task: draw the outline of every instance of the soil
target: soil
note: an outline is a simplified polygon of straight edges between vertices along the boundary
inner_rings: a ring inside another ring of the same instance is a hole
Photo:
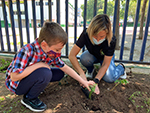
[[[39,97],[46,105],[47,103],[47,109],[42,113],[149,113],[150,111],[150,75],[139,74],[131,73],[131,72],[126,74],[128,75],[127,79],[129,83],[127,84],[120,84],[117,86],[111,91],[111,90],[115,85],[117,83],[107,83],[102,80],[101,80],[99,85],[100,89],[100,95],[92,94],[93,98],[93,100],[88,99],[81,90],[78,82],[70,77],[71,76],[64,77],[61,81],[57,82],[50,83],[46,88],[44,92]],[[20,101],[22,98],[22,96],[18,96],[13,94],[8,90],[6,88],[4,82],[5,78],[5,74],[4,73],[0,73],[0,113],[32,113],[32,111],[31,111],[21,104]]]

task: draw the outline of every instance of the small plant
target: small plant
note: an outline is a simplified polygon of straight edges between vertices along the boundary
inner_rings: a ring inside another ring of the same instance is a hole
[[[139,96],[137,97],[142,97],[144,93],[145,94],[147,93],[142,92],[142,93],[139,91],[137,91],[133,93],[129,98],[130,101],[131,99],[136,97]]]
[[[117,84],[109,91],[113,91],[115,88],[116,87],[120,84],[128,84],[129,82],[125,79],[121,80],[115,80],[117,81],[113,82]]]
[[[4,63],[5,65],[5,60],[3,59],[1,59],[2,66]]]
[[[138,109],[143,109],[144,108],[145,109],[146,107],[146,112],[144,113],[149,113],[150,109],[150,98],[149,98],[146,96],[147,92],[143,92],[137,91],[133,93],[129,98],[129,99],[133,104],[134,105],[136,106],[136,110],[138,113]],[[142,104],[141,105],[137,102],[141,102]]]
[[[86,88],[81,87],[82,90],[86,97],[92,100],[92,94],[95,90],[97,84],[93,84],[95,85],[90,86],[91,91],[89,92],[90,91]]]
[[[89,99],[93,99],[91,97],[93,92],[94,92],[97,84],[95,84],[89,88],[91,89],[91,90],[89,94]]]
[[[5,100],[5,97],[0,97],[0,102]]]
[[[144,100],[144,103],[147,105],[145,106],[149,106],[150,108],[150,98],[148,98]]]

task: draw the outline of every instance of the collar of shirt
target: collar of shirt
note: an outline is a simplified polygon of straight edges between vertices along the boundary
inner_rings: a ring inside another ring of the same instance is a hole
[[[34,51],[37,51],[37,54],[42,56],[44,58],[41,60],[45,60],[43,61],[48,60],[53,60],[55,59],[48,56],[49,55],[45,53],[38,42],[38,38],[35,38],[37,39],[33,42],[33,46],[34,46],[36,50]],[[55,58],[60,57],[61,53],[59,56],[55,57]],[[53,55],[55,53],[51,53],[53,57]]]
[[[33,45],[35,48],[38,54],[38,55],[45,56],[47,59],[48,56],[47,55],[43,50],[38,42],[38,38],[36,38],[36,39],[33,43]]]

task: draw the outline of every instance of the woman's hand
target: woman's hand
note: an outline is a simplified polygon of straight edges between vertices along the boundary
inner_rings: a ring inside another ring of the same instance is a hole
[[[93,86],[94,86],[95,82],[93,81],[86,81],[88,80],[84,81],[83,86],[85,87],[90,91],[91,91],[90,87]]]
[[[98,84],[97,84],[93,81],[89,80],[91,81],[84,81],[88,83],[83,86],[85,87],[90,91],[91,91],[90,87],[95,87],[95,89],[94,93],[98,95],[99,93],[100,95],[100,90],[98,86]],[[87,86],[87,84],[88,84],[88,85]]]
[[[94,93],[98,94],[96,95],[100,94],[100,90],[98,86],[98,84],[97,84],[93,81],[89,80],[91,81],[85,81],[84,87],[85,87],[90,91],[91,91],[90,87],[93,86],[93,88],[95,84],[95,89]]]
[[[96,84],[94,93],[99,94],[100,94],[100,90],[98,86],[98,84]]]

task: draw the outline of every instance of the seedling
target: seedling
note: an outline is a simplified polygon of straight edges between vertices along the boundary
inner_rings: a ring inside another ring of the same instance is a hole
[[[128,84],[129,82],[125,79],[121,80],[117,80],[113,83],[118,83],[109,91],[113,91],[115,88],[116,87],[120,84]]]
[[[0,102],[5,100],[5,97],[0,97]]]
[[[97,84],[95,84],[89,88],[91,89],[91,90],[89,94],[89,99],[93,99],[91,97],[93,92],[94,92]]]
[[[92,99],[92,93],[95,91],[96,85],[95,83],[93,86],[90,86],[91,92],[90,90],[90,93],[88,89],[81,86],[81,89],[87,98]]]
[[[129,98],[129,101],[130,99],[134,106],[135,105],[136,106],[136,110],[138,113],[138,109],[141,109],[146,108],[147,112],[145,113],[149,113],[150,109],[150,98],[149,98],[145,95],[147,95],[147,92],[143,92],[137,91],[133,93]],[[138,102],[144,103],[142,105],[138,105],[140,104]]]
[[[133,93],[129,98],[130,101],[133,97],[133,100],[136,96],[140,96],[141,98],[143,92],[143,95],[144,93],[143,91],[142,93],[139,91],[137,91]]]

